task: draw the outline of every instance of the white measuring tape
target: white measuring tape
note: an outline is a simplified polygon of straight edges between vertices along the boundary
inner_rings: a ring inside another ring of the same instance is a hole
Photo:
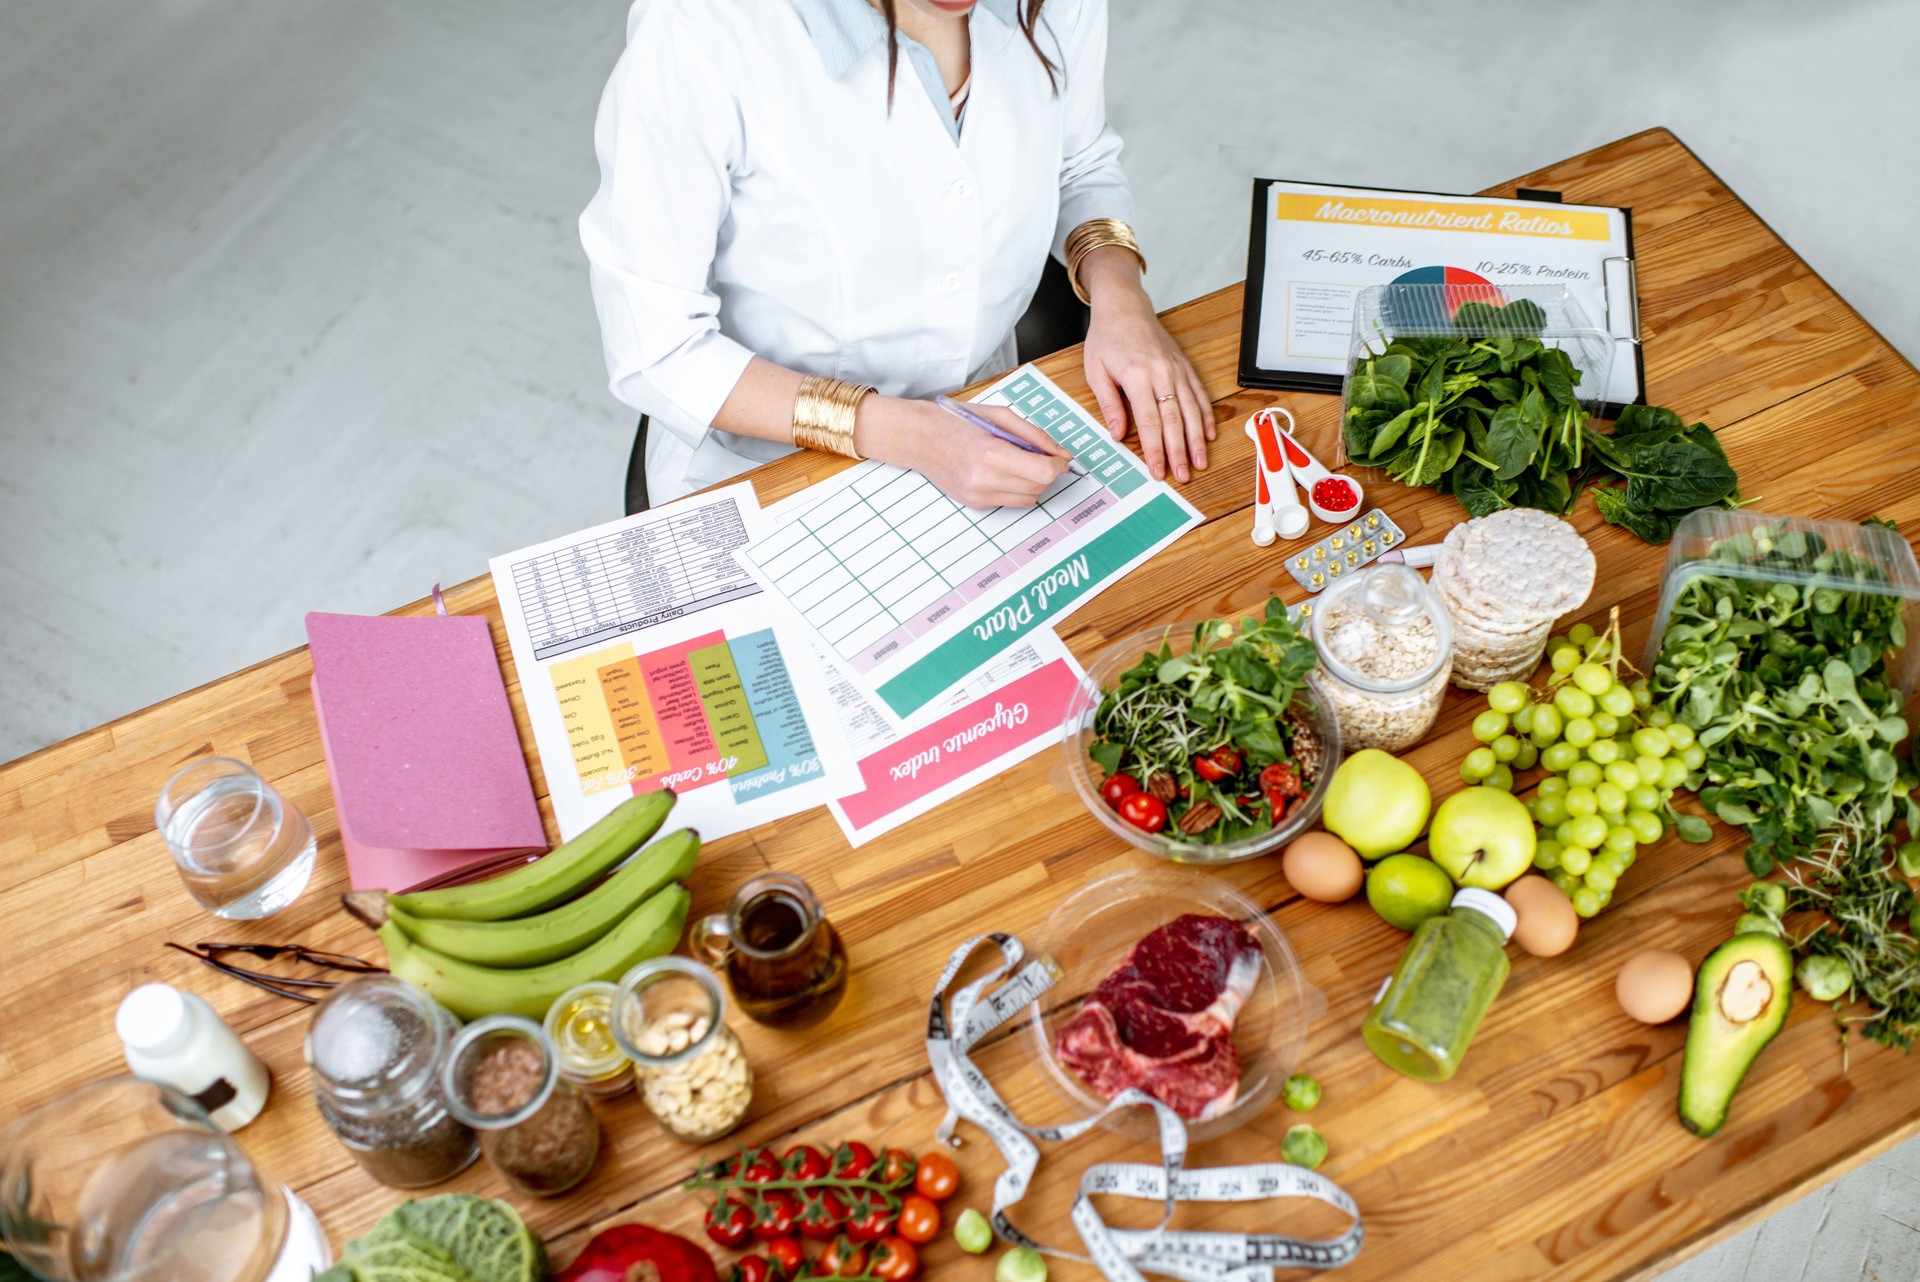
[[[951,1143],[958,1120],[972,1121],[991,1138],[1008,1164],[994,1185],[992,1224],[1002,1239],[1054,1256],[1090,1263],[1115,1282],[1142,1282],[1147,1271],[1189,1282],[1272,1282],[1275,1267],[1333,1268],[1353,1260],[1364,1238],[1357,1205],[1339,1185],[1304,1168],[1280,1162],[1185,1170],[1186,1125],[1173,1109],[1134,1087],[1120,1092],[1096,1115],[1059,1127],[1030,1127],[1018,1120],[969,1057],[971,1048],[1059,981],[1059,970],[1048,958],[1022,964],[1025,949],[1016,937],[998,932],[972,937],[952,953],[930,1001],[927,1035],[928,1060],[949,1106],[937,1138]],[[1070,1216],[1089,1254],[1084,1256],[1042,1245],[1015,1227],[1005,1212],[1024,1198],[1039,1160],[1038,1141],[1064,1142],[1085,1133],[1111,1113],[1127,1107],[1146,1107],[1155,1113],[1162,1157],[1160,1165],[1103,1162],[1086,1170]],[[1321,1201],[1353,1217],[1353,1225],[1337,1238],[1315,1241],[1274,1234],[1167,1230],[1178,1202],[1240,1202],[1303,1196]],[[1098,1194],[1161,1201],[1161,1224],[1153,1230],[1116,1230],[1103,1223],[1091,1200]],[[958,973],[981,945],[996,945],[1003,961],[996,969],[947,996]]]

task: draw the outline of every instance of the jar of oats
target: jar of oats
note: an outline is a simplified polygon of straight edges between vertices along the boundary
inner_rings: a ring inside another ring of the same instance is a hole
[[[1414,569],[1403,564],[1383,563],[1335,583],[1314,606],[1310,625],[1320,664],[1310,680],[1315,694],[1332,708],[1340,726],[1343,750],[1350,752],[1368,747],[1396,753],[1418,742],[1434,724],[1444,696],[1452,666],[1452,628],[1445,606]]]
[[[620,1048],[633,1061],[643,1103],[667,1131],[690,1143],[705,1143],[729,1133],[743,1121],[753,1098],[753,1075],[740,1041],[724,1023],[725,999],[717,975],[706,966],[683,957],[664,956],[637,964],[620,981],[612,1007],[613,1034]]]

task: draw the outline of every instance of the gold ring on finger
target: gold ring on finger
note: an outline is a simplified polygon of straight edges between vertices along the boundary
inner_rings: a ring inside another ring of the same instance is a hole
[[[1163,403],[1177,399],[1177,393],[1169,393],[1155,397],[1157,403]]]

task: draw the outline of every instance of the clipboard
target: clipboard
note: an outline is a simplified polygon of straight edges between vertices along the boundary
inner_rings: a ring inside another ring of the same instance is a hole
[[[1351,334],[1353,297],[1363,287],[1401,282],[1510,285],[1564,284],[1589,323],[1611,334],[1618,346],[1600,414],[1612,418],[1627,404],[1644,402],[1644,374],[1630,209],[1563,204],[1558,193],[1521,189],[1519,199],[1384,189],[1262,178],[1253,181],[1238,377],[1241,386],[1335,393],[1342,387]]]

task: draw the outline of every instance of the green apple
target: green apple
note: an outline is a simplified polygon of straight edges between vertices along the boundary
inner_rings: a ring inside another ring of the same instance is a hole
[[[1369,903],[1385,921],[1401,929],[1411,931],[1423,921],[1447,910],[1454,892],[1454,886],[1447,873],[1428,858],[1405,853],[1391,855],[1381,860],[1369,871],[1366,881],[1366,892]]]
[[[1328,787],[1322,818],[1324,826],[1350,844],[1364,859],[1372,860],[1402,850],[1416,840],[1427,821],[1431,806],[1430,791],[1418,771],[1400,760],[1378,749],[1364,749],[1347,758],[1337,769]]]
[[[1459,885],[1497,891],[1517,879],[1531,866],[1536,846],[1535,826],[1523,803],[1508,793],[1485,787],[1469,787],[1445,800],[1434,814],[1429,839],[1430,855]]]

